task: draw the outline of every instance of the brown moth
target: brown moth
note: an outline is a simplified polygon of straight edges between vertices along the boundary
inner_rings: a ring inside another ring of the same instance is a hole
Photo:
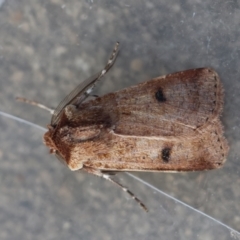
[[[45,108],[53,113],[51,122],[44,136],[44,142],[50,149],[50,153],[53,153],[72,170],[82,170],[104,178],[116,184],[129,194],[146,210],[146,206],[128,190],[110,176],[119,171],[195,171],[215,169],[221,167],[225,161],[229,149],[228,144],[223,135],[222,125],[219,118],[223,107],[223,87],[217,74],[214,70],[207,68],[193,69],[158,77],[134,86],[87,101],[86,100],[98,81],[104,76],[114,63],[118,52],[119,43],[117,43],[104,69],[97,74],[83,82],[64,99],[54,111],[38,103],[24,99],[20,100]]]

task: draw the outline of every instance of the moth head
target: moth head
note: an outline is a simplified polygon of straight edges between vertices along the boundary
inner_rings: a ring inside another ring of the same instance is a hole
[[[44,144],[48,147],[49,147],[51,155],[53,153],[56,153],[57,149],[57,148],[52,138],[54,130],[54,128],[52,126],[48,125],[48,129],[50,129],[44,134],[43,139]]]

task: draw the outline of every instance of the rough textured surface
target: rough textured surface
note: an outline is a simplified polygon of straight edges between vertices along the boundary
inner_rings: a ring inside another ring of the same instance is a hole
[[[56,107],[60,100],[79,83],[102,68],[115,42],[119,41],[121,45],[119,56],[113,69],[107,75],[96,94],[100,95],[127,87],[155,77],[191,68],[210,67],[217,71],[222,81],[225,91],[225,104],[222,119],[226,136],[230,145],[230,151],[226,164],[220,170],[182,174],[158,173],[138,174],[142,179],[146,180],[157,189],[152,189],[124,174],[119,175],[120,180],[131,189],[151,209],[147,215],[131,200],[125,200],[125,195],[111,183],[83,173],[72,172],[58,162],[54,156],[50,156],[41,139],[44,132],[2,117],[0,123],[1,132],[0,157],[0,191],[1,195],[0,208],[0,239],[18,239],[136,239],[183,239],[236,239],[236,233],[206,217],[158,192],[160,189],[195,208],[240,231],[240,190],[239,165],[240,151],[240,110],[240,75],[239,70],[240,62],[239,41],[240,7],[238,1],[199,1],[155,0],[144,2],[134,1],[114,1],[44,0],[40,1],[20,0],[9,0],[0,2],[0,50],[1,110],[18,116],[43,126],[50,122],[50,117],[47,112],[13,101],[17,95],[40,101],[51,107]]]

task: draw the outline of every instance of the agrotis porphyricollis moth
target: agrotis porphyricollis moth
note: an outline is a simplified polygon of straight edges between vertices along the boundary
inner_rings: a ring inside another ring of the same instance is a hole
[[[155,78],[131,87],[90,100],[86,101],[96,84],[108,71],[113,65],[118,52],[119,43],[117,43],[104,69],[75,88],[58,106],[54,111],[38,103],[21,98],[20,100],[48,109],[52,114],[51,124],[44,136],[44,142],[50,149],[50,153],[53,153],[72,170],[82,170],[104,178],[116,184],[129,194],[146,210],[146,206],[130,191],[112,178],[113,173],[123,171],[195,171],[215,169],[221,167],[225,161],[228,150],[228,145],[223,135],[222,125],[219,118],[223,108],[223,90],[219,77],[214,70],[207,68],[192,69]]]

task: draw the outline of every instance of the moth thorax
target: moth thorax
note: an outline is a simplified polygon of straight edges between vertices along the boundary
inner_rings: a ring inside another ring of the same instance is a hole
[[[74,118],[76,111],[78,111],[75,105],[69,105],[65,107],[64,112],[68,120],[70,120]]]

